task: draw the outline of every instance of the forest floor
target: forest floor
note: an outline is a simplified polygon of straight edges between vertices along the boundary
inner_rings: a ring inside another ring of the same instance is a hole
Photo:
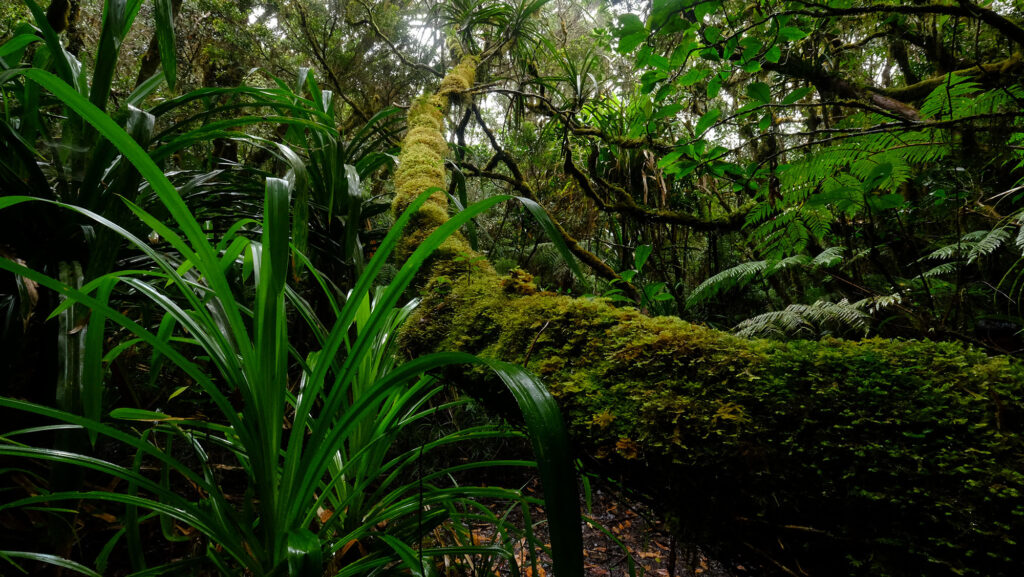
[[[756,577],[765,573],[758,567],[741,563],[727,563],[711,558],[698,546],[681,542],[673,538],[669,530],[649,505],[610,486],[605,486],[592,481],[589,505],[581,494],[581,509],[588,520],[583,527],[585,577]],[[543,559],[535,576],[524,553],[520,562],[524,577],[549,577],[550,566],[549,559]],[[532,496],[540,497],[539,482],[534,478],[523,490]],[[542,507],[536,506],[530,511],[534,521],[543,520],[545,516]],[[548,543],[544,523],[537,523],[537,537]]]

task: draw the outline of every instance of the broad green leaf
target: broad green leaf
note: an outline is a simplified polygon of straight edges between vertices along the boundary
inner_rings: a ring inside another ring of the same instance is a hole
[[[693,4],[694,16],[696,22],[702,22],[706,16],[715,12],[721,7],[721,2],[716,0],[714,1],[703,0]]]
[[[635,250],[635,256],[634,260],[635,264],[635,269],[638,271],[642,270],[653,249],[651,245],[645,245],[647,244],[638,246]]]
[[[761,63],[755,60],[753,60],[741,65],[741,69],[745,72],[751,74],[758,72],[762,69]]]
[[[27,46],[41,40],[38,36],[27,34],[20,34],[12,38],[0,45],[0,58],[6,58],[12,54],[19,53]]]
[[[651,116],[651,120],[673,117],[685,108],[682,104],[672,104],[660,108]]]
[[[756,38],[751,36],[747,36],[740,40],[738,44],[744,48],[740,58],[740,62],[748,62],[754,58],[762,50],[763,46],[762,42]]]
[[[684,150],[677,149],[667,154],[661,158],[658,162],[657,166],[660,168],[665,169],[672,165],[676,161],[685,154]]]
[[[771,101],[771,90],[769,86],[762,82],[755,82],[748,85],[746,91],[748,96],[757,101],[763,104],[769,104]]]
[[[667,24],[673,20],[683,20],[677,17],[679,12],[687,7],[692,3],[688,0],[655,0],[651,3],[650,24],[652,30],[657,30],[661,33],[671,33],[672,30],[663,30],[663,28],[668,28]]]
[[[625,14],[618,17],[619,26],[616,30],[616,34],[619,38],[634,34],[641,33],[646,34],[647,31],[644,24],[636,14]]]
[[[669,66],[673,68],[677,68],[685,64],[690,54],[696,46],[696,43],[687,41],[679,44],[673,50],[669,59]]]
[[[809,86],[805,86],[796,89],[788,95],[782,100],[781,104],[786,105],[794,104],[802,99],[812,92],[813,88]]]
[[[712,126],[714,125],[717,120],[721,115],[721,110],[717,109],[711,109],[702,116],[698,121],[694,129],[694,136],[699,138]]]
[[[706,68],[699,68],[695,67],[689,69],[677,82],[679,86],[684,87],[689,86],[707,78],[712,72]]]
[[[706,93],[708,98],[712,99],[716,98],[720,91],[722,86],[722,80],[719,76],[715,75],[709,82],[707,86]]]
[[[638,46],[646,41],[648,34],[641,24],[641,29],[630,32],[623,35],[619,38],[618,44],[616,49],[619,54],[627,54],[633,51]],[[626,15],[635,17],[634,15]]]
[[[807,36],[808,33],[798,28],[789,26],[783,26],[779,31],[779,37],[785,41],[793,41],[801,39]]]
[[[713,62],[717,62],[721,60],[721,56],[718,50],[713,47],[707,47],[699,51],[699,56],[703,59]]]
[[[668,74],[661,70],[650,70],[641,75],[641,88],[645,93],[649,93],[657,83],[667,78]]]

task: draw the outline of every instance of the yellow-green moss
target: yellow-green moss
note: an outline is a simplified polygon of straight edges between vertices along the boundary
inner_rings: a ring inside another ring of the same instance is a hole
[[[428,148],[437,154],[442,157],[448,153],[448,144],[441,136],[440,131],[430,126],[421,125],[419,126],[411,127],[403,141],[403,146],[407,147],[420,146]]]
[[[435,94],[418,98],[411,105],[408,114],[408,130],[401,144],[398,167],[394,175],[395,193],[391,211],[397,216],[406,210],[419,195],[431,188],[444,189],[446,184],[444,162],[449,147],[443,135],[444,114],[449,104],[449,99],[469,90],[473,85],[478,60],[474,57],[466,57],[444,78]],[[408,257],[426,237],[447,220],[448,200],[444,192],[437,192],[430,197],[407,227],[396,251],[396,257],[401,260]],[[475,254],[463,238],[456,234],[442,245],[433,257],[434,262],[466,255]]]
[[[509,271],[508,276],[501,280],[501,286],[505,292],[514,294],[527,295],[537,294],[539,292],[538,288],[534,282],[534,276],[522,269],[517,267]]]
[[[821,569],[814,574],[852,574],[846,562],[871,565],[877,575],[927,575],[931,557],[976,576],[986,573],[972,568],[980,552],[998,551],[998,557],[986,557],[999,574],[1009,574],[1009,536],[1024,529],[1024,477],[1021,428],[1024,412],[1024,367],[1005,358],[991,358],[956,344],[883,340],[780,343],[748,340],[671,317],[647,317],[634,309],[616,308],[606,301],[537,293],[529,274],[518,271],[506,279],[493,274],[462,275],[464,261],[438,266],[444,283],[426,285],[422,304],[403,329],[403,349],[414,355],[437,350],[457,350],[521,364],[540,375],[559,403],[578,449],[617,476],[627,476],[637,490],[649,491],[666,513],[692,520],[708,538],[748,542],[779,556]],[[450,376],[468,387],[482,387],[483,371]],[[803,535],[784,528],[795,525],[815,527],[819,532]],[[497,382],[478,393],[485,399],[501,390]],[[909,572],[890,572],[893,563],[911,563]],[[896,544],[889,549],[875,546],[878,538]],[[758,519],[758,523],[736,525],[736,518]],[[784,534],[787,550],[773,549]]]
[[[478,59],[474,56],[470,55],[463,58],[445,77],[442,81],[437,93],[438,96],[450,99],[457,98],[462,94],[470,90],[475,82]]]

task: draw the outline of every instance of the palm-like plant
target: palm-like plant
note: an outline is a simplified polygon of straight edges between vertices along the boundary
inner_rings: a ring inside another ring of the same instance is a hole
[[[232,138],[272,152],[280,164],[292,168],[296,201],[292,228],[295,247],[340,284],[347,285],[362,264],[361,234],[365,220],[388,206],[362,198],[359,182],[391,159],[379,151],[386,146],[393,114],[385,110],[346,140],[336,131],[331,94],[321,90],[306,70],[295,87],[279,81],[277,88],[261,89],[246,86],[198,90],[143,110],[143,101],[164,82],[174,85],[173,31],[167,0],[154,0],[164,71],[139,86],[118,111],[110,113],[159,166],[165,167],[195,216],[211,231],[228,231],[244,210],[258,220],[262,193],[259,184],[267,173],[255,168],[214,169],[192,166],[171,172],[177,152],[200,149],[215,138]],[[25,1],[37,20],[0,47],[0,78],[4,115],[0,125],[0,140],[11,153],[0,162],[0,195],[23,195],[72,204],[98,214],[143,237],[151,230],[132,215],[120,198],[127,198],[163,220],[171,217],[130,161],[73,109],[18,73],[15,63],[31,61],[32,68],[49,70],[101,110],[111,109],[109,96],[120,46],[143,2],[106,0],[101,41],[91,66],[92,77],[79,73],[84,66],[66,52],[43,11],[33,0]],[[30,203],[5,212],[0,223],[0,242],[33,267],[76,285],[114,269],[125,245],[122,237],[75,212],[53,210],[53,206]],[[89,338],[90,321],[85,330],[65,331],[57,372],[65,376],[56,386],[64,408],[98,419],[104,394],[99,379],[82,377],[96,374],[100,367],[83,365],[88,359],[71,353]],[[21,290],[3,290],[10,321],[4,325],[4,340],[22,340],[27,324],[12,321],[27,318],[35,304],[21,279],[10,277]],[[38,355],[23,358],[18,347],[5,347],[1,361],[19,374],[40,378]],[[267,125],[286,127],[280,142],[237,131]],[[71,308],[62,313],[62,321],[75,328],[85,316]]]
[[[128,200],[124,204],[145,228],[153,230],[174,249],[162,254],[126,228],[93,211],[53,201],[118,234],[153,263],[154,270],[122,271],[99,276],[78,289],[4,258],[0,267],[64,295],[67,304],[88,306],[91,341],[84,343],[92,378],[102,380],[103,328],[109,321],[130,332],[137,343],[146,343],[190,378],[217,411],[217,420],[191,419],[128,408],[113,411],[114,418],[155,423],[140,434],[129,433],[99,419],[0,396],[0,405],[63,424],[7,433],[0,445],[0,454],[44,460],[98,471],[129,482],[128,492],[64,491],[32,496],[2,505],[0,509],[91,499],[128,505],[130,526],[138,507],[194,528],[208,539],[207,558],[225,573],[321,575],[327,562],[355,542],[365,546],[365,554],[337,570],[338,575],[365,574],[401,563],[417,575],[430,571],[426,559],[442,553],[420,545],[425,533],[454,509],[441,505],[452,498],[479,495],[510,497],[509,490],[444,488],[432,480],[445,472],[411,481],[403,474],[427,451],[455,440],[449,437],[428,443],[414,452],[393,457],[385,450],[402,430],[431,412],[424,403],[438,388],[427,372],[451,363],[482,362],[467,354],[434,354],[392,367],[388,350],[398,301],[429,254],[454,230],[506,197],[496,197],[466,209],[430,235],[408,260],[389,287],[370,298],[372,285],[413,211],[426,200],[429,190],[399,219],[336,312],[334,323],[321,322],[288,286],[291,182],[267,178],[259,243],[242,235],[245,223],[212,240],[149,154],[106,114],[58,77],[37,68],[17,72],[28,81],[49,91],[108,141],[141,175],[172,219],[168,223]],[[514,394],[523,412],[545,482],[553,530],[579,534],[578,509],[564,429],[555,404],[540,384],[518,368],[487,361]],[[137,454],[131,467],[95,457],[29,445],[33,433],[71,425],[130,448]],[[234,456],[245,472],[255,499],[249,506],[236,507],[217,483],[209,457],[211,446]],[[160,307],[169,320],[156,335],[111,305],[110,298],[119,287],[128,287]],[[317,351],[299,355],[288,338],[290,308],[300,311],[319,341]],[[239,301],[230,277],[235,269],[248,260],[252,265],[252,302]],[[197,502],[180,494],[167,482],[172,473],[197,488],[204,498]],[[182,440],[198,466],[189,466],[157,437]],[[32,558],[61,564],[88,574],[86,568],[39,553]],[[0,209],[38,199],[11,196],[0,198]],[[155,482],[142,472],[144,463],[167,472]],[[556,569],[569,576],[573,571],[556,552]],[[470,431],[466,438],[493,433]]]

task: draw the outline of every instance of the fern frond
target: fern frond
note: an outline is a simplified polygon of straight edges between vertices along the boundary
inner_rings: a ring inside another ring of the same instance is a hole
[[[793,266],[806,265],[812,262],[812,258],[806,255],[801,254],[797,254],[782,259],[767,267],[764,273],[766,277]]]
[[[867,313],[873,314],[890,307],[898,305],[902,302],[902,297],[898,294],[892,294],[888,295],[879,295],[866,298],[856,302],[850,305],[859,310],[866,309]]]
[[[866,335],[870,328],[870,316],[845,300],[836,303],[820,300],[811,305],[792,304],[780,311],[774,311],[755,316],[740,323],[733,329],[735,334],[742,337],[786,338],[815,337],[855,333]]]
[[[801,336],[812,336],[815,327],[808,324],[801,315],[787,308],[781,311],[774,311],[761,314],[741,322],[732,330],[736,335],[745,338],[773,338],[781,340],[787,338],[797,338]]]
[[[922,277],[931,278],[941,276],[955,272],[957,268],[957,262],[947,262],[939,265],[922,273]]]
[[[970,263],[980,257],[988,255],[994,252],[1006,242],[1010,236],[1010,231],[1008,227],[1003,226],[990,230],[979,240],[971,246],[968,255],[967,262]]]
[[[938,116],[949,116],[951,111],[953,117],[960,116],[956,113],[970,107],[972,98],[980,90],[980,85],[963,76],[954,75],[939,85],[926,97],[920,109],[921,116],[925,118],[934,118]]]
[[[811,266],[815,268],[827,269],[837,265],[843,260],[845,249],[844,247],[835,246],[826,248],[811,261]]]
[[[766,260],[745,262],[725,270],[705,280],[689,295],[686,301],[687,308],[706,301],[721,293],[738,286],[744,285],[768,268],[771,264]]]
[[[956,243],[941,247],[926,255],[922,260],[948,260],[956,257],[963,248],[962,244]]]

